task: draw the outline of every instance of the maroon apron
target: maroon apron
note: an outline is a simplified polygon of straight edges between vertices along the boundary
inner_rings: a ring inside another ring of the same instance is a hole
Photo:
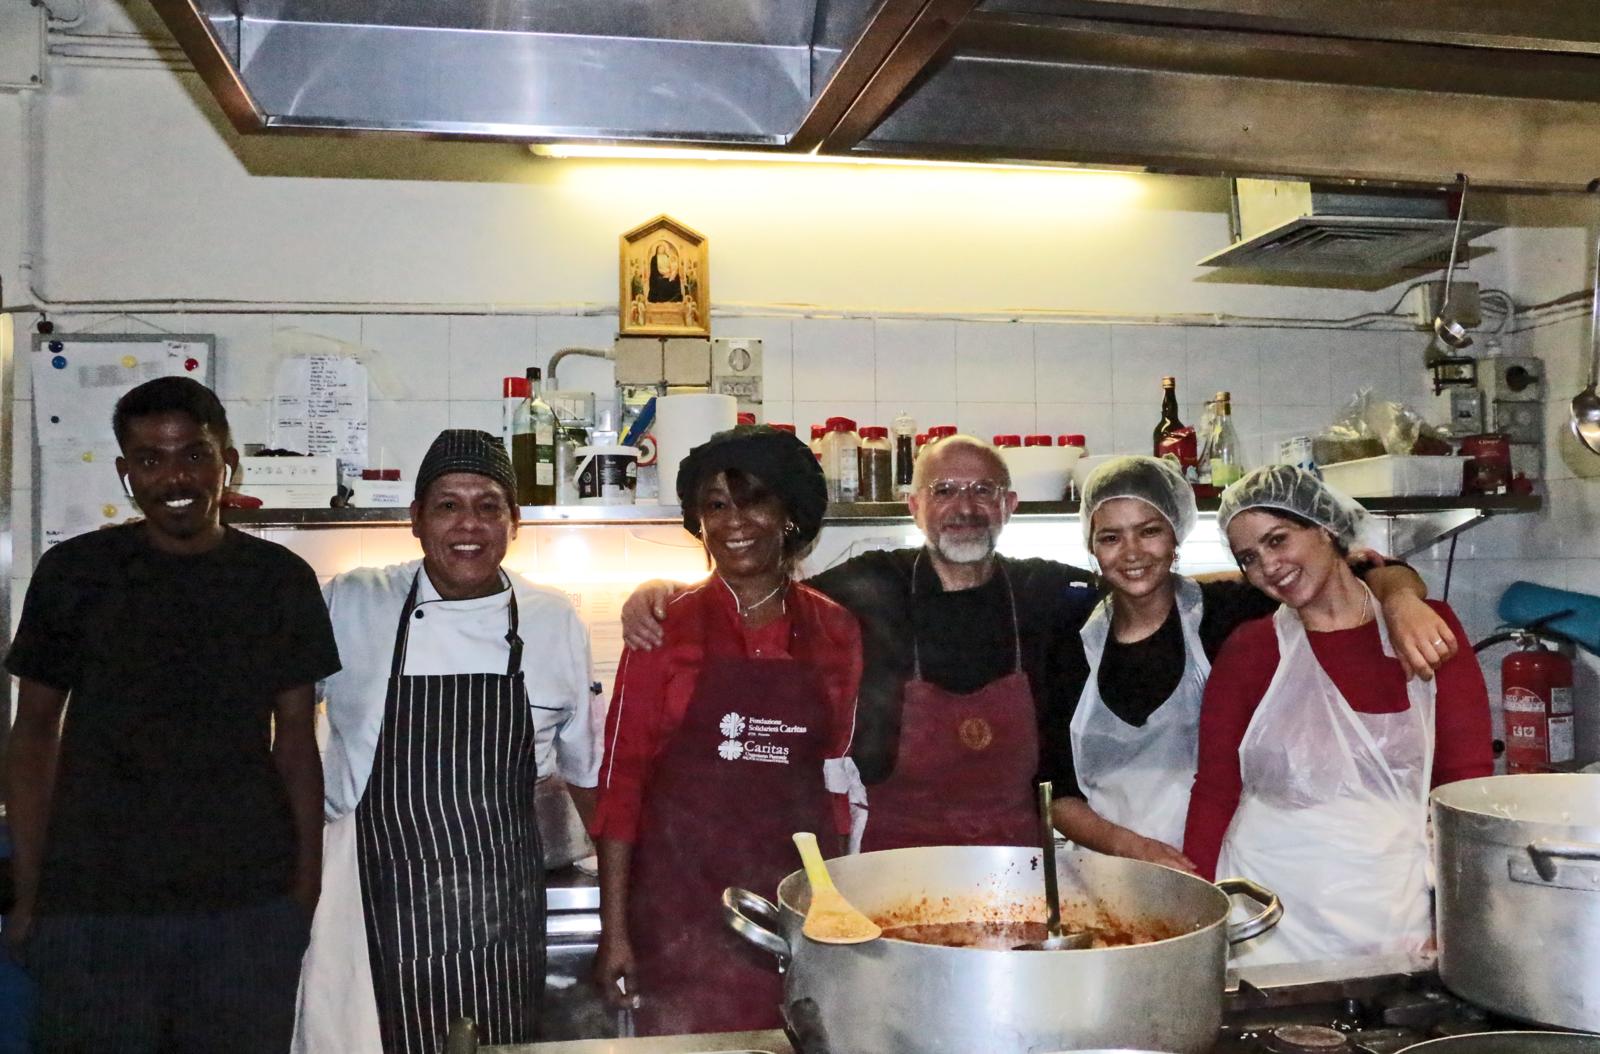
[[[968,695],[951,692],[921,678],[920,653],[913,630],[914,670],[904,689],[902,717],[895,766],[887,779],[868,788],[868,818],[861,849],[871,851],[930,845],[1033,845],[1038,837],[1031,787],[1039,762],[1037,719],[1030,683],[1023,669],[1014,598],[1002,564],[998,566],[1010,604],[1015,666],[1009,674]]]
[[[835,830],[822,772],[831,730],[822,679],[814,667],[796,659],[749,659],[731,632],[707,632],[705,656],[683,722],[657,760],[645,792],[639,833],[631,859],[628,922],[641,1005],[634,1018],[641,1036],[780,1028],[782,984],[773,958],[732,933],[720,916],[723,889],[734,884],[773,896],[779,880],[798,867],[792,832]]]

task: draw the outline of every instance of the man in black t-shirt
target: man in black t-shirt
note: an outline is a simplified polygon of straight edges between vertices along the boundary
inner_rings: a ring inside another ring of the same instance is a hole
[[[112,423],[122,452],[116,467],[144,520],[71,538],[46,552],[38,563],[5,666],[19,678],[18,713],[6,755],[5,791],[13,840],[17,902],[4,936],[24,959],[39,988],[38,1042],[41,1053],[282,1052],[289,1048],[300,962],[320,885],[322,780],[314,733],[314,684],[339,668],[337,651],[315,576],[305,562],[282,547],[221,526],[220,507],[226,472],[238,464],[222,405],[211,391],[188,378],[163,378],[138,386],[119,400]]]

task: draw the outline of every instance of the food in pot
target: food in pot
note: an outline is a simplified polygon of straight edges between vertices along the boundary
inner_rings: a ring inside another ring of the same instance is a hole
[[[1009,950],[1024,944],[1042,942],[1047,935],[1042,902],[1028,899],[996,901],[981,897],[918,899],[872,915],[882,929],[884,938],[938,946]],[[1191,932],[1189,928],[1159,918],[1118,916],[1102,907],[1081,901],[1062,905],[1062,932],[1069,933],[1088,932],[1091,936],[1090,948],[1110,948],[1161,941]]]
[[[959,921],[955,922],[904,925],[884,928],[882,937],[917,943],[956,947],[1009,950],[1024,944],[1043,942],[1047,936],[1047,925],[1042,922]],[[1063,925],[1064,932],[1088,932],[1091,936],[1090,948],[1110,948],[1165,940],[1185,932],[1169,926],[1148,922],[1137,925],[1113,924],[1074,928]]]

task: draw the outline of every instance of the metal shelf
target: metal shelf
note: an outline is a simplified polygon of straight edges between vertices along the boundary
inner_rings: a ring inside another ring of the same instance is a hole
[[[1465,521],[1439,536],[1444,538],[1491,515],[1537,512],[1543,505],[1539,496],[1462,496],[1369,498],[1361,503],[1375,515],[1397,517],[1438,516]],[[235,509],[224,510],[224,521],[235,526],[311,529],[398,526],[410,525],[408,509],[399,508]],[[527,526],[552,525],[625,525],[681,523],[677,507],[653,505],[622,506],[530,506],[520,509],[520,524]],[[843,524],[910,523],[910,518],[903,502],[831,504],[825,521]],[[1080,510],[1077,502],[1020,502],[1016,516],[1046,521],[1074,519]],[[1215,497],[1198,500],[1201,511],[1216,511]]]

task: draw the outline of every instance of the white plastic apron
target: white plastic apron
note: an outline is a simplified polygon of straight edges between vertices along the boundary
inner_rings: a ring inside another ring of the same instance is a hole
[[[310,943],[302,971],[293,1054],[383,1054],[365,924],[357,854],[356,815],[353,810],[325,826],[322,892],[313,920]]]
[[[1353,710],[1318,663],[1298,615],[1286,606],[1273,615],[1281,661],[1240,745],[1242,800],[1222,844],[1216,874],[1251,878],[1276,892],[1284,902],[1284,919],[1268,934],[1235,948],[1233,966],[1312,961],[1421,950],[1433,935],[1428,862],[1427,806],[1434,750],[1435,682],[1407,681],[1408,709],[1395,714],[1364,714]],[[1376,620],[1384,656],[1394,655],[1382,618]]]
[[[1211,668],[1198,636],[1204,603],[1199,585],[1187,578],[1175,576],[1177,606],[1185,650],[1184,670],[1176,690],[1138,727],[1128,724],[1107,708],[1098,688],[1099,670],[1111,628],[1112,597],[1098,604],[1080,632],[1090,671],[1070,725],[1075,774],[1089,806],[1104,819],[1176,848],[1181,848],[1191,790],[1197,765],[1199,715],[1205,684]]]

